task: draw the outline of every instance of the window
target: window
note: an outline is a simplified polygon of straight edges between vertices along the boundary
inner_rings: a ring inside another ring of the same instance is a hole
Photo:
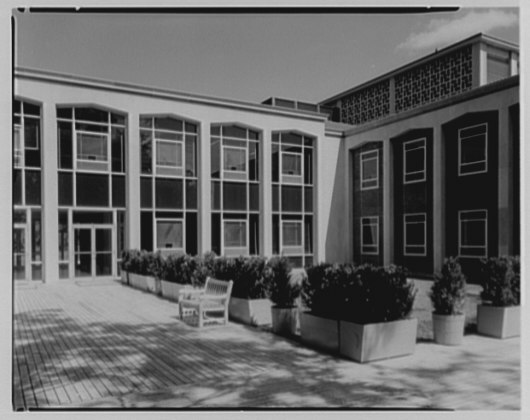
[[[487,124],[481,124],[458,130],[459,144],[459,176],[469,175],[487,172]]]
[[[415,214],[404,214],[404,255],[409,256],[426,256],[426,245],[427,241],[426,232],[426,213],[417,213]]]
[[[282,183],[302,183],[303,178],[302,169],[302,153],[288,152],[284,151],[281,153]]]
[[[224,220],[224,248],[246,248],[247,244],[247,220]]]
[[[78,161],[81,160],[103,162],[107,162],[108,158],[108,152],[107,148],[108,138],[106,135],[83,133],[77,133],[77,157]]]
[[[379,150],[373,150],[369,151],[360,153],[361,169],[361,190],[375,189],[379,187]]]
[[[303,236],[302,238],[303,230],[303,225],[302,221],[282,221],[282,247],[295,247],[297,248],[302,247],[303,243]]]
[[[361,218],[361,254],[371,254],[375,255],[379,254],[379,219],[376,215],[375,217],[365,217]]]
[[[223,146],[223,170],[226,172],[241,172],[246,174],[246,160],[247,162],[246,153],[246,148]]]
[[[478,258],[487,256],[487,210],[482,209],[480,210],[473,210],[459,211],[459,255],[465,257],[471,257]]]
[[[156,146],[156,161],[157,169],[160,167],[178,168],[182,169],[182,144],[180,143],[157,139]]]
[[[177,249],[182,250],[184,249],[183,238],[184,238],[183,231],[183,220],[169,219],[156,219],[156,246],[158,250],[167,249]]]
[[[15,167],[20,167],[24,166],[24,151],[22,147],[22,133],[21,126],[15,124],[13,133],[14,143],[13,147],[14,157],[14,163]]]
[[[426,177],[426,152],[425,139],[421,139],[419,140],[414,140],[403,143],[403,183],[406,184],[425,181]]]

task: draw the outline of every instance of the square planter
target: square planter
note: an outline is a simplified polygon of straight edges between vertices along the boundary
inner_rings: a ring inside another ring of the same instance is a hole
[[[298,308],[296,307],[281,308],[274,306],[271,307],[272,323],[272,329],[273,333],[280,335],[285,335],[287,336],[296,334]]]
[[[128,275],[129,273],[127,271],[123,270],[121,270],[121,283],[125,285],[128,285],[129,283]]]
[[[412,354],[415,348],[417,332],[418,320],[414,318],[387,322],[367,324],[358,324],[346,321],[340,321],[340,354],[361,363],[407,355]]]
[[[187,285],[161,280],[161,295],[165,298],[173,301],[178,302],[179,296],[180,291],[186,289],[190,289],[194,288],[190,285]]]
[[[339,321],[334,319],[325,318],[314,315],[308,312],[302,312],[300,315],[300,331],[302,341],[310,345],[311,346],[331,352],[338,352],[339,348]]]
[[[477,333],[498,338],[503,338],[516,337],[520,336],[520,331],[521,317],[520,306],[500,307],[485,305],[477,305]]]
[[[257,326],[266,325],[270,325],[272,321],[271,316],[271,310],[272,302],[268,299],[246,299],[231,297],[229,303],[229,318],[250,325]]]
[[[129,273],[129,284],[133,287],[142,290],[154,293],[158,292],[157,282],[155,278],[151,276],[147,276],[131,273]]]

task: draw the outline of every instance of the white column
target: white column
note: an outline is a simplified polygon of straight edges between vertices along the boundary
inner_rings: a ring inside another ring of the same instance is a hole
[[[393,170],[391,155],[391,142],[387,139],[383,141],[383,186],[383,242],[382,246],[383,254],[383,264],[386,265],[391,264],[394,260],[394,230],[392,213],[393,215],[393,187],[392,182],[393,178],[392,174]]]
[[[126,202],[127,206],[125,239],[126,249],[140,249],[141,244],[140,237],[140,179],[141,167],[140,144],[139,121],[139,114],[135,113],[128,113],[128,133],[127,162],[126,169],[127,173],[126,182]]]
[[[439,272],[442,267],[445,254],[445,238],[444,221],[445,217],[444,198],[444,164],[445,160],[443,144],[443,134],[441,125],[435,125],[433,132],[433,140],[432,144],[433,152],[433,206],[433,266],[434,272]]]
[[[262,153],[260,176],[261,193],[260,198],[260,254],[266,256],[271,256],[273,251],[272,243],[273,239],[272,230],[272,131],[268,129],[263,131],[263,140],[261,144],[261,155]]]
[[[56,114],[55,104],[51,103],[45,103],[42,108],[42,137],[41,141],[42,155],[42,248],[43,274],[43,280],[47,283],[57,281],[59,277],[58,266],[59,261],[58,242],[58,174],[57,141]]]
[[[211,164],[210,121],[202,121],[200,125],[200,135],[198,151],[198,191],[198,204],[199,208],[198,223],[199,228],[198,239],[198,253],[202,254],[211,250],[212,246],[211,241],[211,210],[212,206],[211,199]]]

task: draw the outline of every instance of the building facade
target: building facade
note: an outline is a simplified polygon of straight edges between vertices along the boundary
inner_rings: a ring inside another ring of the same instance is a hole
[[[324,261],[406,265],[413,275],[429,276],[441,267],[444,256],[459,255],[467,272],[473,273],[481,257],[519,253],[519,87],[517,46],[480,34],[315,105],[271,97],[261,105],[21,68],[16,68],[13,108],[13,269],[15,281],[42,280],[46,282],[117,277],[122,250],[135,248],[172,253],[200,254],[211,250],[220,255],[287,255],[297,267]]]

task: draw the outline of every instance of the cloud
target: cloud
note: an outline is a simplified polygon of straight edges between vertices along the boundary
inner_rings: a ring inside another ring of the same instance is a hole
[[[494,29],[513,26],[518,24],[518,17],[517,13],[500,10],[491,10],[487,11],[472,11],[461,17],[454,19],[435,19],[431,20],[424,31],[417,33],[413,33],[402,43],[398,45],[398,49],[413,50],[420,50],[444,46],[465,38],[480,32],[485,33]]]

